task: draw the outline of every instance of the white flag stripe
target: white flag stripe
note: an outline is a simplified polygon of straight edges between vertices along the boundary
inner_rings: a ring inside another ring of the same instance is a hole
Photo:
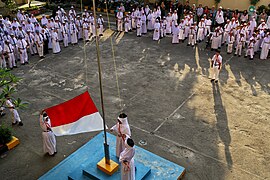
[[[87,132],[92,131],[98,131],[103,130],[103,120],[99,112],[94,113],[89,115],[87,115],[81,118],[77,121],[72,123],[59,126],[55,127],[52,127],[52,130],[56,136],[70,135],[75,134]]]

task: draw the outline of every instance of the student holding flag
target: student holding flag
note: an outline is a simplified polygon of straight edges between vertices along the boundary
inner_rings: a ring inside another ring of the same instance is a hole
[[[51,123],[49,118],[47,114],[43,110],[40,114],[40,119],[39,117],[40,125],[41,129],[43,130],[42,134],[43,142],[43,147],[44,153],[47,153],[51,156],[53,156],[57,153],[56,148],[56,139],[54,133],[52,132]]]
[[[117,120],[117,124],[113,126],[110,130],[111,132],[115,132],[117,133],[116,142],[116,156],[119,157],[120,157],[120,153],[125,149],[125,140],[131,136],[131,133],[127,118],[127,115],[125,113],[121,113],[118,118]]]

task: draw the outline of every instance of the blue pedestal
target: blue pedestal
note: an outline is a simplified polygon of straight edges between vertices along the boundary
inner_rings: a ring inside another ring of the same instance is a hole
[[[107,175],[97,168],[97,163],[104,157],[103,146],[104,139],[103,138],[103,133],[104,132],[100,133],[79,149],[75,152],[69,156],[48,172],[39,178],[41,180],[67,180],[65,179],[75,180],[94,179],[119,180],[121,176],[120,175],[120,168],[111,176]],[[135,146],[136,151],[135,156],[136,176],[136,180],[143,179],[149,179],[161,180],[163,179],[170,180],[170,179],[175,180],[185,173],[185,168],[178,165],[156,155],[137,146]],[[118,163],[119,162],[115,155],[115,147],[116,139],[114,135],[107,133],[107,137],[110,148],[110,156],[112,160]]]

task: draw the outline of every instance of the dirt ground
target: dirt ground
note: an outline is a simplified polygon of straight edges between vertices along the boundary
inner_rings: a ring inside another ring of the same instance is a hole
[[[172,45],[169,37],[154,43],[150,34],[140,38],[136,37],[135,33],[125,34],[114,33],[107,30],[100,41],[105,110],[107,125],[112,126],[121,109],[127,113],[132,130],[132,135],[137,145],[180,165],[187,169],[185,179],[199,180],[270,179],[270,122],[270,95],[270,60],[260,61],[257,55],[254,61],[225,54],[223,46],[222,53],[224,64],[220,74],[220,81],[218,85],[212,84],[209,77],[211,72],[209,60],[215,53],[205,49],[205,43],[199,44],[196,48],[188,47],[184,44]],[[24,110],[18,110],[24,123],[23,127],[13,126],[14,133],[21,141],[20,145],[0,158],[0,169],[1,179],[9,180],[22,179],[36,179],[48,171],[98,133],[94,132],[68,136],[57,137],[57,144],[58,154],[54,157],[43,156],[41,131],[38,121],[39,111],[46,108],[72,98],[86,90],[89,91],[96,105],[100,109],[100,99],[95,44],[93,40],[84,46],[82,42],[77,45],[62,49],[61,53],[56,55],[50,54],[44,60],[40,60],[36,57],[30,57],[30,64],[12,71],[22,79],[17,86],[18,91],[17,96],[30,103],[29,108]],[[114,45],[116,65],[119,83],[120,99],[119,99],[110,40],[110,35]],[[6,116],[0,119],[1,123],[11,124],[11,118],[8,111]]]

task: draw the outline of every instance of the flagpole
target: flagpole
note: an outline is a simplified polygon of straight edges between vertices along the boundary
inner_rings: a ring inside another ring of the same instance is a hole
[[[95,32],[96,33],[95,36],[96,47],[97,57],[98,66],[99,76],[99,80],[100,92],[101,100],[102,114],[103,120],[104,132],[104,136],[105,140],[104,145],[105,158],[106,164],[110,165],[109,144],[108,146],[107,141],[106,127],[105,118],[105,114],[104,107],[103,96],[102,79],[101,67],[100,58],[100,53],[98,37],[97,28],[97,22],[96,11],[95,0],[93,0],[93,10],[94,14]]]

